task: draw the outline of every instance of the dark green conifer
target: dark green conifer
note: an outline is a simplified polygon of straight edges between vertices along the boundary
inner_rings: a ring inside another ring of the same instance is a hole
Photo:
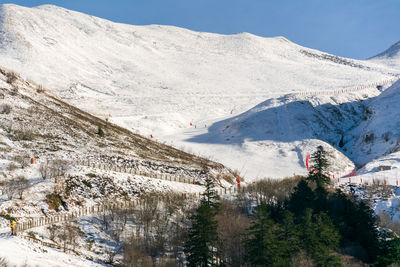
[[[389,235],[389,236],[382,240],[382,246],[380,254],[377,261],[376,266],[380,267],[391,266],[398,266],[394,264],[400,264],[400,238],[394,237],[393,235]],[[388,240],[385,239],[387,238]]]
[[[219,208],[218,196],[213,189],[214,185],[211,179],[207,177],[206,182],[206,189],[203,195],[203,197],[199,206],[196,210],[194,215],[189,218],[192,224],[192,225],[189,231],[188,238],[184,246],[184,250],[188,262],[188,266],[198,267],[215,266],[214,258],[215,254],[215,249],[218,238],[217,230],[218,224],[215,218]]]
[[[296,238],[292,228],[294,226],[293,221],[293,215],[286,214],[285,219],[289,224],[284,227],[277,223],[271,218],[266,204],[261,204],[256,207],[253,215],[254,221],[249,229],[248,236],[246,240],[246,245],[247,251],[246,258],[250,266],[290,266],[291,255],[297,250],[296,241],[292,243]]]
[[[300,218],[304,215],[304,212],[307,208],[314,209],[315,203],[315,195],[313,191],[308,184],[306,180],[302,179],[295,188],[293,193],[291,195],[289,200],[287,200],[286,205],[289,210],[294,214],[297,222],[298,222]]]
[[[299,229],[301,246],[314,260],[317,266],[342,266],[339,258],[333,254],[333,251],[339,247],[340,235],[329,217],[325,213],[313,214],[312,209],[307,209],[302,219],[302,221],[299,225]]]
[[[342,237],[342,248],[352,248],[350,254],[365,262],[371,263],[374,262],[379,254],[380,241],[376,217],[373,211],[364,201],[354,199],[339,190],[329,198],[329,213],[332,220],[337,227]]]
[[[316,183],[317,187],[324,187],[325,185],[330,183],[330,179],[326,174],[326,170],[329,165],[328,161],[326,157],[327,153],[322,146],[318,146],[316,152],[314,152],[311,156],[312,161],[313,159],[311,166],[311,170],[309,174],[307,179]]]
[[[213,181],[210,177],[207,177],[205,180],[206,184],[205,185],[206,188],[202,195],[202,199],[201,201],[205,203],[207,205],[214,208],[216,212],[219,208],[219,197],[217,193],[214,189],[215,185]]]

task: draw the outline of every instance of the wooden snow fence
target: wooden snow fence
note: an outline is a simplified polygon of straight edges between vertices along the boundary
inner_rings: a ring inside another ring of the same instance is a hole
[[[101,163],[97,163],[87,160],[79,160],[71,163],[72,164],[89,167],[102,170],[109,171],[124,173],[134,175],[138,175],[143,176],[154,179],[166,180],[167,181],[184,183],[189,184],[196,184],[196,179],[188,176],[180,175],[172,175],[155,172],[149,171],[140,170],[136,168],[129,168],[112,165],[105,164]]]
[[[375,88],[378,86],[382,86],[388,84],[393,83],[400,79],[400,77],[396,75],[396,77],[378,82],[371,83],[354,87],[341,89],[336,90],[322,91],[306,92],[302,92],[296,93],[296,95],[301,96],[325,95],[335,95],[344,93],[361,91],[368,88]]]
[[[39,227],[52,224],[54,223],[58,223],[70,221],[83,216],[89,215],[100,214],[98,213],[108,212],[112,210],[121,209],[127,209],[138,205],[140,200],[137,199],[132,201],[118,202],[111,204],[103,204],[85,207],[82,207],[70,213],[57,215],[48,217],[42,216],[40,217],[30,218],[26,221],[22,222],[16,222],[15,228],[17,232],[25,231],[32,228]]]
[[[70,221],[85,215],[91,215],[98,214],[111,211],[117,209],[125,209],[132,208],[141,204],[140,198],[135,200],[131,201],[120,202],[112,204],[104,204],[80,208],[80,209],[69,214],[62,214],[50,217],[42,217],[32,218],[27,221],[19,223],[20,222],[16,222],[15,227],[16,233],[22,238],[31,242],[33,242],[43,246],[63,250],[65,249],[72,250],[64,247],[57,243],[44,241],[32,236],[26,235],[19,235],[19,233],[26,231],[32,228],[49,225],[55,223],[60,223]],[[232,195],[235,193],[243,192],[245,191],[244,187],[230,187],[232,188],[216,189],[217,194],[221,196]],[[186,199],[200,199],[202,192],[196,193],[183,193],[182,196]]]
[[[335,185],[346,185],[350,184],[355,185],[378,185],[399,186],[399,182],[400,178],[398,177],[390,177],[370,176],[352,176],[350,177],[334,178],[333,181]]]
[[[22,232],[32,228],[44,226],[49,225],[55,223],[60,223],[70,221],[78,218],[83,216],[99,214],[109,212],[113,210],[120,209],[127,209],[135,207],[141,205],[141,199],[136,199],[136,200],[102,204],[91,206],[86,207],[82,207],[70,213],[46,217],[44,216],[32,218],[28,218],[28,220],[21,222],[16,221],[15,228],[16,232]],[[222,197],[231,196],[245,191],[244,187],[232,187],[228,188],[220,188],[215,190],[218,195]],[[195,193],[182,193],[182,197],[190,199],[200,199],[202,192]]]

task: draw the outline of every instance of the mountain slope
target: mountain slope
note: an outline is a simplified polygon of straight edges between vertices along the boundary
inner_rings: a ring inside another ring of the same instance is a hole
[[[14,5],[1,5],[0,10],[0,55],[3,65],[18,72],[24,77],[46,86],[65,101],[119,125],[157,139],[167,141],[175,146],[206,155],[237,169],[252,178],[267,176],[279,177],[305,172],[302,156],[305,152],[311,150],[311,146],[296,144],[293,151],[293,140],[316,140],[322,136],[321,129],[298,136],[293,135],[304,134],[301,130],[317,123],[316,127],[324,125],[315,120],[308,121],[290,136],[280,135],[279,144],[271,144],[273,149],[262,143],[251,141],[248,135],[254,131],[247,131],[242,142],[216,142],[212,140],[198,142],[198,135],[217,133],[218,122],[240,114],[269,99],[278,99],[287,93],[337,90],[392,79],[398,71],[392,67],[369,61],[362,61],[343,58],[299,46],[282,37],[264,38],[245,33],[230,35],[224,35],[196,32],[175,27],[154,25],[138,26],[120,24],[54,6],[41,6],[33,8],[26,8]],[[341,132],[330,132],[331,126],[324,130],[329,136],[322,140],[334,145]],[[263,113],[255,117],[247,117],[246,112],[242,118],[257,125],[257,120],[268,120]],[[274,125],[271,129],[258,129],[262,131],[270,130],[275,134],[284,130]],[[288,110],[277,108],[280,117],[287,118]],[[298,103],[289,105],[289,113],[297,112]],[[318,118],[313,115],[313,104],[309,108],[311,118]],[[353,99],[345,97],[341,104]],[[289,162],[290,167],[285,166],[284,162]],[[224,136],[218,139],[232,138]],[[215,127],[208,129],[215,123]]]
[[[389,66],[397,69],[398,71],[400,68],[400,41],[393,45],[383,52],[369,59],[370,62],[378,63],[380,64]]]
[[[149,26],[135,26],[119,24],[53,6],[42,6],[35,8],[27,8],[11,5],[2,5],[1,33],[1,54],[3,66],[16,71],[22,75],[44,85],[82,107],[92,112],[111,115],[122,124],[160,134],[188,124],[189,120],[218,117],[234,108],[243,111],[263,101],[271,95],[307,90],[325,90],[389,78],[391,70],[370,63],[340,58],[296,45],[284,38],[262,38],[250,34],[224,35],[196,32],[174,27],[153,25]],[[155,116],[159,125],[153,126],[140,116]]]
[[[1,266],[57,266],[61,267],[68,266],[86,266],[90,267],[97,266],[106,266],[103,264],[94,262],[75,255],[70,255],[62,252],[56,249],[41,246],[25,240],[9,236],[6,238],[0,238],[0,262],[5,265]]]
[[[348,151],[353,151],[355,161],[361,164],[365,164],[374,159],[400,151],[400,111],[399,107],[400,99],[400,80],[379,96],[375,97],[368,106],[368,115],[358,126],[348,133],[347,139],[352,140],[347,147]]]
[[[182,171],[198,179],[202,179],[208,172],[212,175],[220,171],[227,171],[224,166],[218,163],[189,154],[166,145],[150,140],[104,120],[100,119],[64,102],[42,88],[27,82],[7,70],[0,68],[0,149],[4,154],[3,156],[19,154],[27,157],[64,159],[73,160],[79,159],[94,160],[104,164],[108,161],[117,161],[112,164],[129,164],[141,168],[149,168],[157,172],[164,172],[169,169],[174,171],[177,176]],[[99,127],[104,132],[104,136],[99,136]]]
[[[304,96],[293,94],[278,98],[270,99],[239,115],[216,122],[210,127],[207,133],[192,133],[190,138],[185,141],[197,144],[204,144],[216,154],[221,153],[222,162],[229,165],[223,158],[223,153],[229,154],[229,151],[219,152],[220,146],[242,147],[242,160],[249,166],[244,166],[244,172],[249,172],[253,176],[262,175],[262,171],[273,177],[278,177],[284,175],[289,176],[294,173],[306,173],[304,162],[306,155],[313,152],[318,145],[322,145],[332,153],[331,163],[333,164],[331,170],[337,177],[351,172],[355,165],[348,158],[353,159],[351,154],[339,152],[344,145],[346,134],[362,121],[369,103],[368,97],[373,97],[379,95],[379,91],[375,87],[358,92],[327,95]],[[255,160],[260,167],[256,168],[253,164]],[[258,158],[265,163],[257,162]],[[207,144],[213,144],[213,147]]]

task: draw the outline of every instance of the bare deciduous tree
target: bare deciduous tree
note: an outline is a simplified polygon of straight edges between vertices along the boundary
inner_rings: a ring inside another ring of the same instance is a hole
[[[142,249],[143,248],[142,243],[142,238],[132,238],[129,243],[126,243],[123,250],[124,252],[123,256],[124,260],[124,266],[131,267],[137,267],[141,266],[146,267],[152,267],[153,263],[151,257],[145,253]]]
[[[288,198],[295,187],[298,183],[302,177],[298,176],[287,178],[280,180],[270,179],[266,179],[258,181],[254,184],[247,185],[245,192],[242,192],[242,195],[239,195],[239,198],[244,201],[257,202],[254,204],[258,204],[262,202],[272,203],[281,202]],[[243,204],[247,205],[250,203],[245,203]],[[243,194],[247,195],[244,198]]]
[[[55,241],[57,236],[57,234],[60,230],[60,227],[55,224],[51,224],[53,225],[48,226],[48,228],[47,228],[49,232],[50,236],[49,235],[50,240]]]
[[[379,225],[380,225],[385,228],[389,229],[396,233],[398,235],[400,235],[400,224],[398,221],[392,220],[390,216],[387,212],[383,211],[381,211],[378,216],[379,220]],[[398,206],[394,208],[399,208],[399,206]]]
[[[83,235],[83,233],[79,226],[77,226],[75,221],[71,222],[67,222],[61,227],[61,231],[56,235],[56,239],[61,243],[63,244],[63,247],[64,253],[68,248],[69,245],[74,252],[76,248],[76,246],[80,243],[78,242],[78,238]]]
[[[148,266],[144,264],[152,266],[183,266],[184,259],[183,248],[183,244],[187,235],[187,217],[190,213],[191,207],[186,199],[181,194],[171,193],[161,195],[154,193],[149,193],[141,197],[141,204],[132,211],[131,220],[136,224],[136,232],[126,240],[124,247],[124,261],[128,262],[133,257],[141,258],[134,264],[126,266]]]
[[[23,195],[26,190],[31,186],[29,182],[26,178],[26,177],[21,175],[16,178],[15,179],[16,192],[21,200],[23,199]]]
[[[222,201],[221,203],[219,216],[217,214],[218,228],[218,235],[219,239],[217,248],[219,260],[224,263],[228,266],[243,266],[244,262],[242,262],[244,257],[245,251],[244,243],[245,235],[246,231],[250,225],[250,220],[246,215],[241,213],[238,207],[234,203],[226,201]]]
[[[158,208],[159,200],[158,196],[153,193],[152,193],[142,196],[141,203],[136,211],[137,219],[140,225],[144,226],[143,227],[144,232],[145,236],[149,236],[150,227],[152,222],[155,218],[156,213]]]
[[[67,171],[68,167],[69,166],[67,161],[61,160],[52,160],[50,161],[42,162],[39,167],[39,171],[43,179],[48,179],[54,177],[54,178],[62,175]]]
[[[28,166],[29,166],[31,158],[29,155],[25,154],[20,154],[22,155],[18,155],[14,157],[15,162],[19,163],[22,168],[24,168]]]
[[[6,195],[8,199],[9,200],[13,199],[13,198],[17,191],[17,187],[16,180],[14,179],[10,179],[12,180],[5,181],[3,187],[3,191]]]

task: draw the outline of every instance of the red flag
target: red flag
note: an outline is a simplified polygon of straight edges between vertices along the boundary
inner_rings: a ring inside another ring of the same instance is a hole
[[[307,154],[306,159],[306,167],[308,171],[311,171],[311,168],[309,166],[309,160],[311,156],[309,155],[311,154]]]

